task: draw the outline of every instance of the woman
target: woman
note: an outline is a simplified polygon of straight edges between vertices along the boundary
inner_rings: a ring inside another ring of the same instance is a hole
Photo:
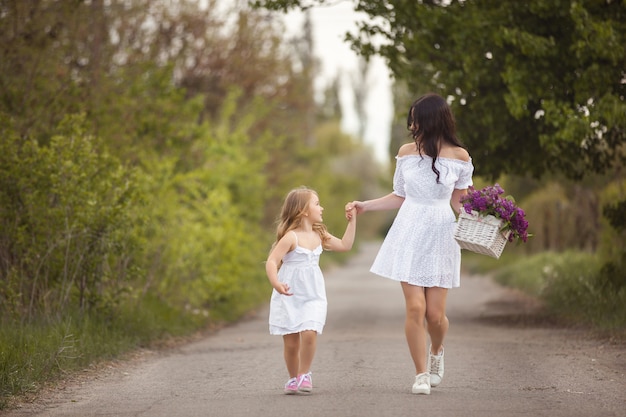
[[[445,310],[448,289],[460,286],[460,248],[453,237],[457,213],[462,209],[460,198],[472,183],[473,166],[470,155],[455,135],[455,122],[450,107],[443,98],[435,94],[428,94],[421,97],[412,104],[408,113],[407,126],[414,141],[400,147],[393,182],[393,192],[377,199],[365,201],[354,201],[346,205],[348,219],[352,209],[356,208],[358,214],[370,211],[399,209],[394,221],[371,268],[371,272],[401,282],[406,308],[405,332],[408,345],[415,367],[416,375],[412,390],[413,394],[430,394],[431,387],[435,387],[441,383],[444,372],[444,341],[449,325]],[[429,338],[430,342],[427,361],[427,342]]]

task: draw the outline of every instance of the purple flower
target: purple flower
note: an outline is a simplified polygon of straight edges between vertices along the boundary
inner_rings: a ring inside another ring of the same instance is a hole
[[[473,186],[469,187],[467,195],[463,196],[460,201],[465,211],[469,214],[473,211],[475,211],[482,215],[490,215],[503,220],[503,224],[502,231],[511,231],[509,237],[509,241],[513,241],[519,239],[526,243],[528,236],[528,223],[525,218],[525,212],[521,208],[517,207],[513,198],[509,196],[503,198],[504,189],[497,183],[492,186],[488,186],[480,190],[476,190]]]

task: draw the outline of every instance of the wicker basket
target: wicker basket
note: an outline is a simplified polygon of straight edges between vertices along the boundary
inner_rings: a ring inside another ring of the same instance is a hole
[[[483,216],[474,211],[470,214],[462,211],[459,216],[454,236],[461,248],[477,253],[487,255],[498,259],[507,243],[510,232],[500,232],[503,221],[491,215]]]

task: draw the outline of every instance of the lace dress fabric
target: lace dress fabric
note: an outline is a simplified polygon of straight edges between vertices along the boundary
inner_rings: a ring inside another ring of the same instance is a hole
[[[324,279],[319,263],[320,256],[323,251],[321,244],[312,251],[297,244],[295,249],[284,256],[282,265],[278,273],[279,281],[287,283],[291,290],[292,296],[281,295],[274,289],[271,296],[269,319],[269,330],[271,335],[282,335],[300,332],[306,330],[312,330],[321,335],[326,320],[327,310],[327,302]]]
[[[436,182],[436,175],[431,169],[432,159],[426,155],[408,155],[398,157],[393,182],[394,194],[405,198],[370,270],[377,275],[418,286],[451,288],[460,286],[460,269],[461,257],[460,248],[453,236],[455,227],[456,217],[450,205],[451,196],[454,189],[465,189],[472,184],[473,162],[438,157],[435,165],[440,173],[439,183]]]

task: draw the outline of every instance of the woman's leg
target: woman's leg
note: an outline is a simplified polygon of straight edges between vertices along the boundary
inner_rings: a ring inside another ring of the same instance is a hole
[[[431,341],[428,363],[428,369],[430,373],[430,380],[432,388],[438,386],[442,381],[444,374],[444,367],[443,342],[449,326],[449,321],[445,314],[446,299],[448,290],[443,288],[434,287],[425,289],[426,305],[426,318],[428,331]]]
[[[426,360],[426,330],[425,325],[426,301],[424,288],[403,282],[401,283],[405,300],[406,311],[405,326],[405,332],[409,350],[415,366],[416,374],[420,374],[427,371]]]
[[[299,366],[300,360],[300,333],[291,333],[283,336],[284,346],[284,358],[286,365],[290,378],[298,377]]]
[[[305,374],[309,372],[313,361],[316,350],[317,332],[312,330],[309,330],[301,332],[301,344],[300,355],[299,370],[299,374]]]
[[[445,313],[446,307],[446,301],[448,289],[436,287],[424,289],[426,304],[426,317],[427,327],[431,342],[431,353],[435,355],[439,354],[442,348],[444,339],[449,327],[449,321]]]

